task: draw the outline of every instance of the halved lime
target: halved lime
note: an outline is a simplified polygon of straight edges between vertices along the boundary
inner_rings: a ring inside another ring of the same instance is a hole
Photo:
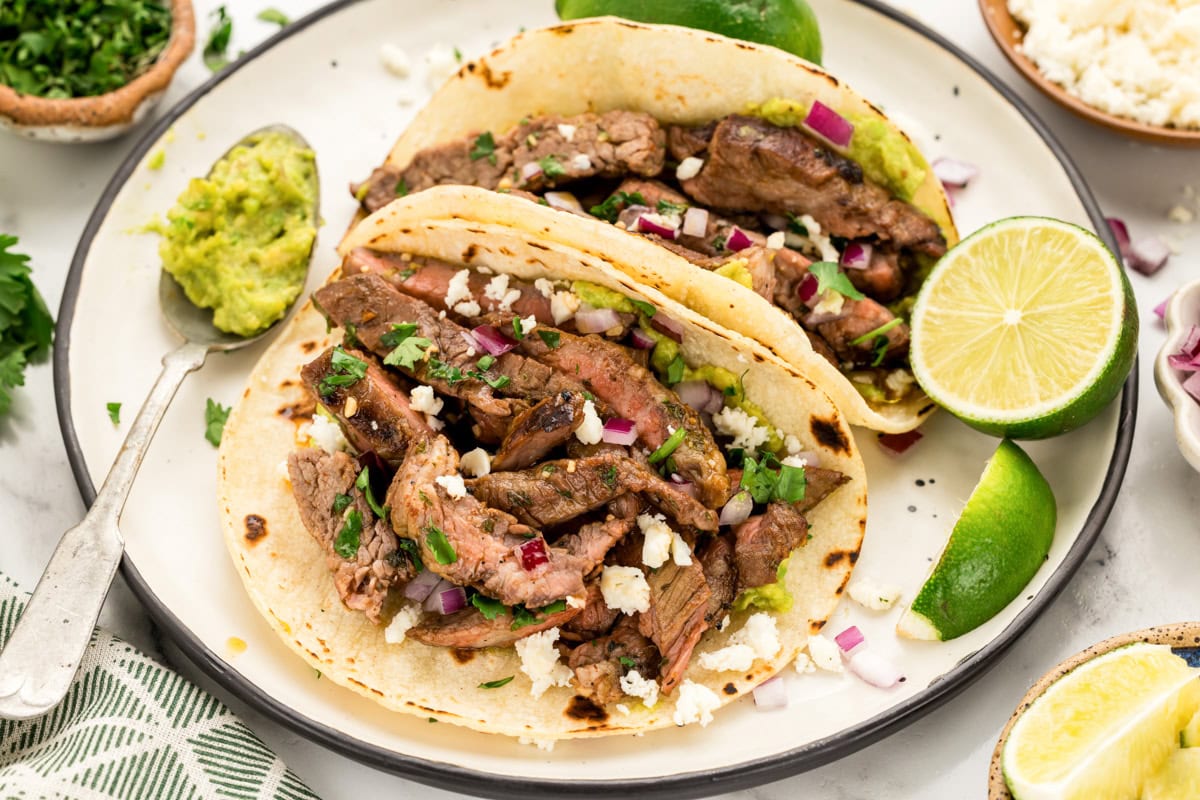
[[[1019,595],[1045,560],[1055,533],[1056,505],[1051,488],[1029,456],[1014,443],[1004,439],[990,459],[928,578],[897,624],[897,633],[908,638],[927,640],[947,640],[961,636],[987,621]]]
[[[565,20],[596,16],[612,15],[640,22],[677,25],[709,31],[731,37],[775,46],[814,63],[820,64],[822,53],[821,37],[816,17],[806,0],[556,0],[556,9],[560,17]]]
[[[1185,727],[1180,736],[1180,745],[1184,748],[1200,748],[1200,712],[1197,712]]]
[[[1119,262],[1099,238],[1083,228],[1057,220],[1034,217],[1016,217],[995,222],[962,240],[937,264],[920,291],[912,313],[911,363],[916,380],[934,401],[971,426],[992,435],[1023,439],[1045,438],[1069,431],[1091,420],[1117,395],[1132,365],[1136,350],[1138,319],[1131,287]]]
[[[1191,748],[1174,751],[1162,768],[1147,780],[1140,796],[1141,800],[1195,800],[1200,797],[1200,749]]]
[[[1008,787],[1017,800],[1095,800],[1099,798],[1136,798],[1149,777],[1159,770],[1177,748],[1179,730],[1200,706],[1200,674],[1165,646],[1140,643],[1116,649],[1084,663],[1058,680],[1036,699],[1014,724],[1002,751],[1002,766]]]

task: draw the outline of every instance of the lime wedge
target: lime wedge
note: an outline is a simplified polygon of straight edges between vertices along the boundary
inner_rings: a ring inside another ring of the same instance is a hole
[[[1146,781],[1166,763],[1177,746],[1179,730],[1200,707],[1200,674],[1165,646],[1140,643],[1116,649],[1085,663],[1058,680],[1036,699],[1014,724],[1002,751],[1002,768],[1009,787],[1016,800],[1099,800],[1103,798],[1136,798]]]
[[[1163,767],[1146,782],[1140,796],[1142,800],[1195,800],[1200,797],[1200,749],[1192,748],[1174,751]]]
[[[1181,733],[1180,740],[1180,745],[1185,748],[1195,748],[1200,747],[1200,712],[1198,712],[1188,723]]]
[[[1045,438],[1069,431],[1091,420],[1116,396],[1131,368],[1135,354],[1138,322],[1131,287],[1117,259],[1094,234],[1074,225],[1046,218],[1018,217],[995,222],[961,241],[937,264],[920,291],[912,313],[911,361],[915,378],[934,401],[971,426],[992,435],[1023,439]]]
[[[897,624],[897,633],[910,639],[946,640],[961,636],[990,619],[1019,595],[1045,560],[1055,533],[1056,505],[1051,488],[1029,456],[1014,443],[1004,439],[987,464],[929,577]]]

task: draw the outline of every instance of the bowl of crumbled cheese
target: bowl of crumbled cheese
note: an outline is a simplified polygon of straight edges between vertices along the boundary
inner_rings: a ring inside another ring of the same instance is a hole
[[[1200,3],[1195,0],[979,0],[985,23],[1006,56],[1025,77],[1052,99],[1078,115],[1119,132],[1156,143],[1200,146]]]

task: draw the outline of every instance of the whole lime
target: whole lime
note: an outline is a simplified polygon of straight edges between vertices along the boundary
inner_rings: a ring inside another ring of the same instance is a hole
[[[556,10],[561,19],[567,20],[609,15],[646,23],[679,25],[709,31],[730,37],[774,46],[817,64],[821,63],[822,49],[821,38],[816,16],[805,0],[556,0]]]

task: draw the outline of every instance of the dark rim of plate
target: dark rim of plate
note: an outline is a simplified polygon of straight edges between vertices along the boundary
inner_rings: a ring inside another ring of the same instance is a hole
[[[983,675],[1051,603],[1082,564],[1103,527],[1118,494],[1131,451],[1137,403],[1137,362],[1122,390],[1115,445],[1100,494],[1065,559],[1033,600],[997,637],[919,693],[880,714],[823,739],[778,754],[730,766],[661,777],[591,781],[538,779],[498,775],[400,754],[348,736],[295,712],[239,673],[202,643],[156,596],[127,555],[122,562],[123,575],[156,624],[164,628],[182,651],[225,689],[271,719],[332,750],[373,767],[440,788],[482,796],[503,798],[608,797],[630,793],[643,798],[689,798],[733,791],[779,780],[839,759],[902,729],[959,693]],[[116,196],[144,156],[176,119],[228,77],[286,38],[361,0],[337,0],[298,20],[252,50],[184,98],[145,133],[114,174],[87,223],[72,260],[59,311],[58,336],[53,361],[57,411],[70,465],[84,500],[90,505],[96,496],[70,413],[69,347],[72,322],[87,253]],[[1027,104],[976,59],[925,25],[875,0],[853,0],[879,14],[909,28],[950,53],[983,78],[1021,114],[1059,160],[1100,236],[1115,253],[1117,245],[1085,180],[1061,144]]]

